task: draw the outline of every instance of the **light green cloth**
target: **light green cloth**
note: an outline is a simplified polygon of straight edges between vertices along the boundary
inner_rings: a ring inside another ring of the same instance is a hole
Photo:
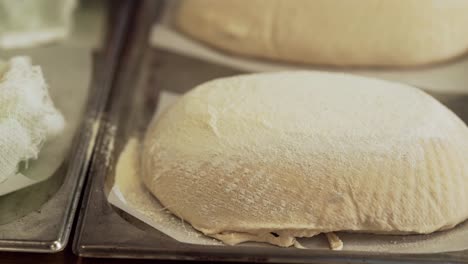
[[[0,48],[7,48],[28,47],[62,39],[68,36],[72,22],[72,14],[76,4],[76,0],[0,0]]]

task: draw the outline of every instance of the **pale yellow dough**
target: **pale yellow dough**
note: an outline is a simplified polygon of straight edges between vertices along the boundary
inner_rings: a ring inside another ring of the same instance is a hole
[[[144,183],[166,208],[197,229],[228,244],[234,244],[246,241],[262,241],[285,247],[293,245],[296,237],[310,237],[322,232],[345,231],[397,234],[416,233],[428,233],[453,227],[468,218],[468,128],[456,115],[426,93],[406,85],[343,74],[319,72],[286,72],[247,75],[216,80],[201,85],[186,94],[149,126],[143,146],[142,169]],[[336,247],[340,247],[338,239],[332,239]]]
[[[220,49],[237,54],[294,62],[329,65],[354,66],[411,66],[443,61],[460,55],[468,51],[468,1],[460,0],[365,0],[353,1],[331,0],[252,0],[248,1],[184,0],[176,15],[175,24],[180,30],[193,37]]]

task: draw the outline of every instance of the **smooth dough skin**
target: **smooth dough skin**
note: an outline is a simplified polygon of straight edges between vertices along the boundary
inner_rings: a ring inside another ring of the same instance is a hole
[[[176,16],[175,24],[181,31],[212,46],[232,53],[292,62],[328,65],[351,66],[413,66],[443,61],[464,54],[468,49],[468,1],[460,0],[365,0],[353,1],[331,0],[260,0],[238,1],[200,0],[186,0],[181,3]]]
[[[468,218],[468,128],[456,115],[430,96],[420,90],[406,85],[345,74],[303,71],[246,75],[215,80],[196,87],[185,95],[150,125],[144,142],[142,164],[144,183],[165,207],[203,233],[231,244],[247,241],[262,241],[281,246],[291,246],[297,237],[309,237],[322,232],[344,231],[397,234],[414,233],[428,233],[453,227]]]

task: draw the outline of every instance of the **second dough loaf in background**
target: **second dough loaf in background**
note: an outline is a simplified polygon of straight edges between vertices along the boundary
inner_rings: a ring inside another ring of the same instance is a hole
[[[468,1],[452,0],[401,0],[383,1],[371,0],[351,1],[329,0],[261,0],[239,1],[199,0],[185,0],[178,9],[176,25],[180,30],[189,35],[222,50],[238,54],[292,62],[328,65],[353,66],[407,66],[422,65],[446,60],[460,55],[468,50]]]

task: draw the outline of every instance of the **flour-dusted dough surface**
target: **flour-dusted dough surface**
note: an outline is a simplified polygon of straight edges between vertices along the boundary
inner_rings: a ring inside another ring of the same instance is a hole
[[[201,85],[186,94],[150,125],[146,135],[142,159],[143,179],[147,187],[169,210],[200,231],[230,244],[246,241],[263,241],[282,246],[289,246],[295,243],[295,237],[308,237],[319,233],[343,230],[376,233],[428,233],[452,227],[468,218],[468,128],[457,116],[433,98],[418,89],[400,84],[349,75],[320,72],[287,72],[247,75],[216,80]]]
[[[220,49],[239,54],[285,61],[328,65],[357,66],[411,66],[443,61],[460,55],[468,51],[468,1],[454,0],[405,0],[383,1],[372,0],[354,1],[328,0],[261,0],[239,1],[197,0],[184,0],[178,10],[175,23],[180,30],[193,37]]]

